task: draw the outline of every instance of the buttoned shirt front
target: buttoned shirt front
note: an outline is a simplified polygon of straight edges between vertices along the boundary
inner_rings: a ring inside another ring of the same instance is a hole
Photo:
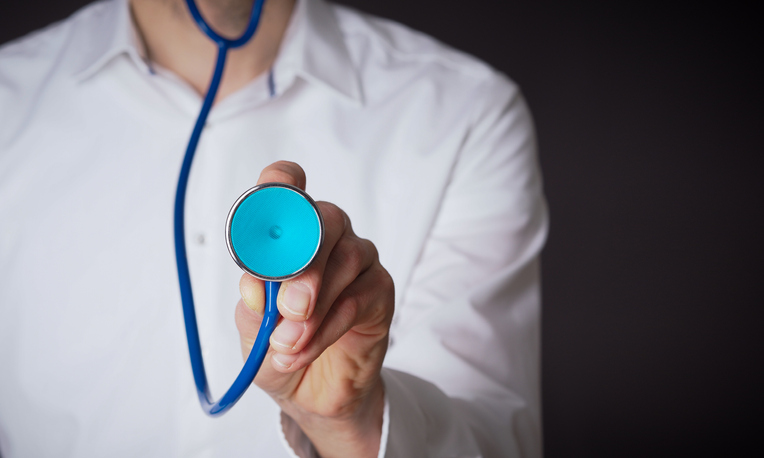
[[[317,200],[331,201],[347,212],[357,234],[374,242],[396,286],[396,310],[383,372],[386,406],[380,456],[541,456],[539,388],[539,254],[546,235],[546,219],[532,123],[518,87],[487,65],[400,25],[316,0],[298,1],[273,69],[213,106],[193,164],[186,203],[188,255],[206,366],[213,394],[219,397],[243,365],[233,315],[241,272],[227,253],[223,225],[232,202],[255,183],[262,168],[277,160],[292,160],[306,169],[308,192]],[[202,98],[183,80],[143,59],[125,0],[92,3],[69,19],[0,48],[0,451],[3,456],[210,456],[308,456],[314,452],[299,428],[259,389],[253,386],[228,414],[212,420],[198,406],[185,342],[172,240],[172,206],[180,162]]]

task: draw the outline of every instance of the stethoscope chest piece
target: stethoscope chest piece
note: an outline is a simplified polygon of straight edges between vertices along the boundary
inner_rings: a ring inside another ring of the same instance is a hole
[[[228,249],[235,262],[246,272],[265,281],[279,282],[298,276],[308,268],[319,252],[323,239],[324,228],[322,216],[315,202],[302,190],[293,186],[281,183],[268,183],[250,188],[236,200],[227,217],[225,234]]]

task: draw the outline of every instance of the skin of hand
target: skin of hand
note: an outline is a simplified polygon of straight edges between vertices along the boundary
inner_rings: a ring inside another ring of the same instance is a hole
[[[326,202],[317,202],[325,223],[324,243],[314,263],[301,275],[282,284],[277,301],[282,318],[270,338],[270,348],[254,383],[269,394],[280,406],[283,412],[297,422],[322,457],[376,457],[379,451],[384,405],[384,390],[380,372],[388,344],[388,336],[394,310],[394,284],[388,272],[381,266],[375,246],[369,241],[355,235],[348,217],[339,207]],[[263,281],[244,273],[240,282],[241,299],[237,305],[235,315],[244,358],[248,357],[263,317],[265,296]],[[263,170],[257,183],[282,182],[305,189],[306,178],[301,166],[290,162],[276,162]]]

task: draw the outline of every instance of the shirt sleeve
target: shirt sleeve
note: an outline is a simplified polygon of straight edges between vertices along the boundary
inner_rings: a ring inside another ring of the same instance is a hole
[[[540,283],[539,256],[547,234],[547,214],[538,162],[535,134],[530,113],[518,88],[500,74],[483,85],[474,100],[477,109],[430,234],[397,309],[391,334],[392,340],[383,371],[390,418],[385,457],[433,456],[484,457],[537,457],[542,455],[540,404]]]
[[[385,411],[379,457],[393,458],[424,457],[538,457],[542,455],[539,372],[540,280],[539,255],[547,233],[547,214],[542,188],[533,123],[525,101],[516,86],[501,75],[496,75],[478,88],[467,134],[436,217],[411,277],[400,296],[391,333],[391,343],[382,372],[385,389]],[[283,440],[292,456],[309,457],[317,456],[309,440],[291,419],[282,414]]]

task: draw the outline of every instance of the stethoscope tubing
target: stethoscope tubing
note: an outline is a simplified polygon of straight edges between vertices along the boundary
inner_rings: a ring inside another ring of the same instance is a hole
[[[223,414],[237,402],[252,383],[266,355],[269,345],[268,341],[277,323],[279,315],[275,300],[281,283],[275,282],[266,282],[266,303],[263,321],[250,354],[242,370],[226,393],[217,402],[212,399],[207,380],[201,348],[186,251],[184,218],[185,200],[190,170],[200,137],[219,87],[224,68],[228,50],[239,47],[247,43],[257,30],[263,6],[265,0],[255,0],[247,29],[239,38],[232,40],[220,36],[205,21],[193,0],[185,0],[196,23],[205,34],[218,45],[218,50],[214,72],[204,101],[187,146],[179,175],[174,206],[174,234],[177,268],[186,334],[194,379],[199,399],[203,409],[209,416],[218,416]]]

